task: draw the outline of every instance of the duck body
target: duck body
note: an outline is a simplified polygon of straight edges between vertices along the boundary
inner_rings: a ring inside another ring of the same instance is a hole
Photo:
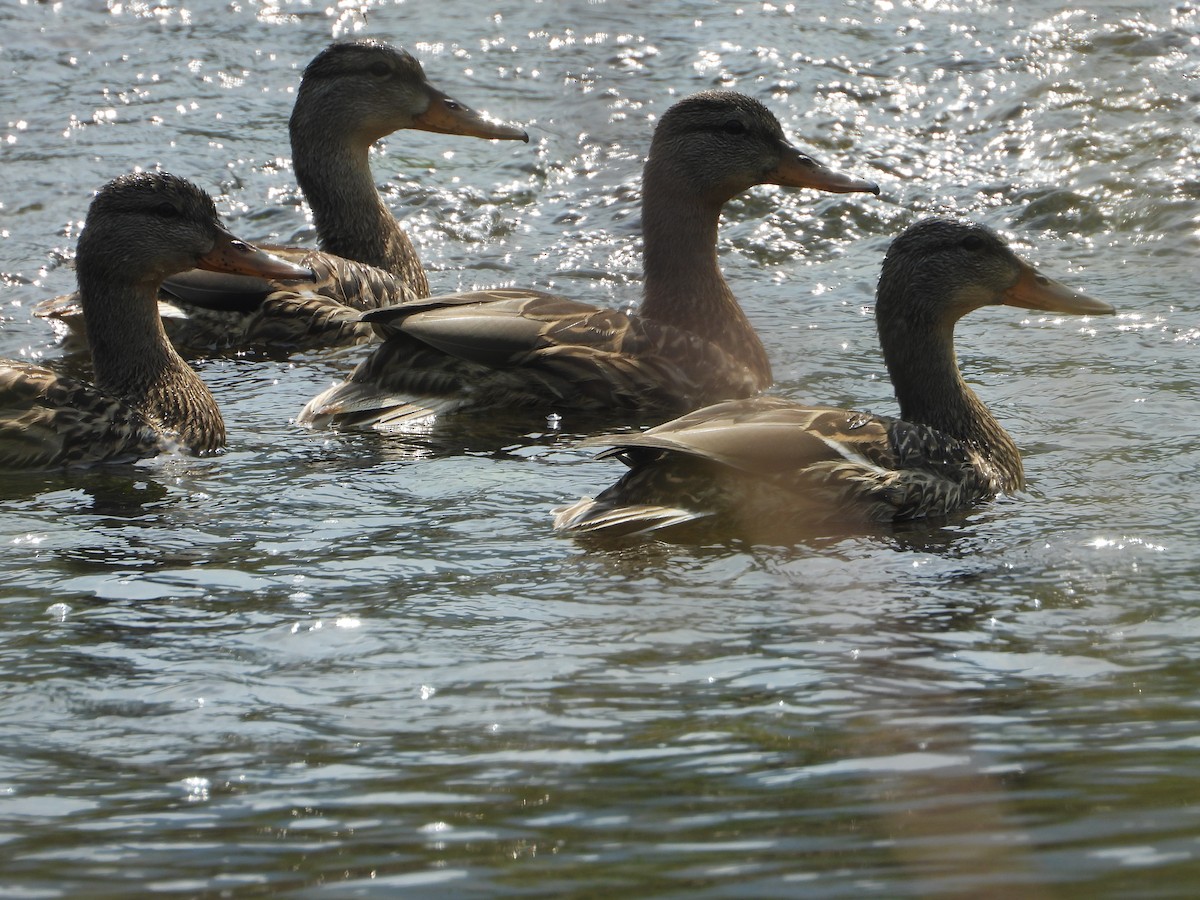
[[[385,340],[349,377],[310,402],[297,418],[301,424],[394,431],[458,410],[523,407],[544,414],[574,410],[611,410],[615,415],[677,413],[702,402],[754,394],[772,383],[766,351],[721,273],[716,254],[717,228],[723,203],[758,183],[836,191],[879,191],[874,184],[835,173],[789,145],[775,116],[755,100],[732,92],[704,92],[679,102],[666,112],[656,129],[643,179],[644,291],[639,314],[627,314],[529,289],[509,289],[448,295],[364,314]]]
[[[364,424],[379,431],[399,430],[463,408],[532,409],[544,413],[562,409],[591,413],[614,410],[632,414],[669,414],[729,396],[748,397],[770,385],[769,368],[745,361],[748,354],[654,320],[535,291],[495,289],[431,298],[397,307],[386,307],[361,317],[386,338],[349,380],[310,402],[300,421],[318,426],[333,421],[343,427]]]
[[[377,339],[371,326],[360,321],[361,312],[415,299],[410,289],[396,276],[376,267],[313,250],[274,247],[269,253],[313,272],[314,283],[298,291],[294,282],[195,270],[184,273],[158,293],[158,311],[170,343],[188,353],[252,350],[269,353],[286,353],[367,343]],[[65,349],[86,349],[87,337],[79,294],[75,292],[38,303],[34,314],[49,320],[61,334]]]
[[[184,274],[169,286],[169,299],[160,299],[160,312],[172,344],[198,350],[223,351],[249,349],[278,354],[367,343],[376,340],[375,331],[360,319],[362,312],[417,299],[409,286],[397,275],[380,268],[315,250],[299,251],[289,247],[269,252],[314,273],[314,283],[298,291],[294,282],[274,281],[195,270]]]
[[[83,467],[105,462],[128,462],[155,455],[165,448],[165,435],[160,427],[133,405],[81,381],[62,375],[42,366],[15,360],[0,360],[0,469]]]
[[[803,404],[780,398],[759,397],[710,405],[642,433],[604,439],[615,446],[600,456],[619,458],[630,470],[608,490],[556,511],[555,527],[572,533],[617,536],[693,529],[765,540],[829,527],[941,517],[1024,486],[1024,469],[1017,446],[960,376],[951,340],[956,319],[980,305],[1003,304],[1080,315],[1111,314],[1112,306],[1074,292],[1042,275],[1015,256],[995,234],[982,226],[933,218],[910,227],[891,246],[880,281],[875,314],[885,358],[901,408],[900,418]]]
[[[415,56],[384,42],[365,40],[331,44],[306,67],[289,124],[295,174],[313,215],[319,248],[265,247],[270,253],[316,272],[316,282],[304,290],[307,299],[276,297],[285,284],[268,279],[222,275],[200,270],[178,273],[165,281],[162,312],[171,342],[189,352],[254,348],[284,352],[372,341],[373,329],[350,322],[356,312],[428,296],[428,280],[411,240],[379,196],[370,168],[369,151],[374,142],[402,128],[501,140],[529,140],[523,130],[492,121],[431,85]],[[81,307],[75,294],[42,303],[35,313],[56,323],[68,346],[83,344]]]
[[[198,455],[220,451],[226,440],[224,421],[210,391],[168,342],[157,311],[157,289],[166,275],[198,265],[220,271],[276,279],[311,280],[313,273],[236,239],[221,226],[210,198],[189,182],[161,173],[122,176],[102,188],[92,203],[79,243],[76,269],[96,378],[94,386],[23,361],[0,361],[0,468],[48,468],[135,460],[172,448]]]
[[[945,515],[1014,488],[978,449],[930,428],[896,419],[828,407],[804,406],[782,398],[757,397],[714,404],[639,434],[613,437],[620,444],[597,457],[621,459],[631,470],[617,483],[599,495],[556,511],[556,528],[580,533],[637,534],[696,523],[711,531],[744,535],[801,533],[834,520],[859,523],[899,521]]]

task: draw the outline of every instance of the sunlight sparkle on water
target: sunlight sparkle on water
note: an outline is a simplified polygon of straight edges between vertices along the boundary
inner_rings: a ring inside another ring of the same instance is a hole
[[[182,780],[181,784],[185,790],[187,802],[196,802],[208,800],[211,783],[209,779],[197,776],[192,776]]]
[[[286,125],[305,66],[328,39],[369,36],[407,45],[439,86],[506,119],[533,122],[530,146],[400,131],[370,153],[376,183],[441,290],[530,286],[631,313],[642,296],[642,173],[654,126],[674,99],[735,80],[780,118],[788,138],[836,167],[881,181],[883,198],[761,187],[725,207],[715,248],[732,290],[781,371],[773,395],[894,413],[893,391],[875,339],[874,293],[886,249],[908,221],[935,214],[981,219],[1070,285],[1123,307],[1117,316],[1078,318],[1043,312],[981,313],[962,337],[966,375],[1028,455],[1029,492],[941,521],[762,545],[724,540],[573,543],[552,532],[549,511],[624,475],[619,461],[592,463],[586,424],[549,405],[512,423],[428,420],[399,435],[304,431],[288,421],[315,393],[345,377],[368,353],[210,356],[195,362],[227,416],[231,452],[219,457],[10,478],[6,507],[6,754],[0,754],[0,796],[19,864],[4,867],[5,893],[255,892],[431,894],[452,877],[481,897],[549,881],[558,895],[602,894],[615,873],[631,897],[687,882],[698,900],[755,894],[1020,894],[1047,872],[1061,894],[1141,892],[1184,895],[1195,815],[1177,796],[1196,742],[1194,699],[1200,691],[1200,522],[1188,482],[1200,459],[1189,421],[1200,386],[1200,324],[1193,293],[1199,227],[1198,0],[1123,5],[990,4],[975,0],[860,0],[818,11],[795,0],[643,5],[623,17],[610,0],[484,8],[376,0],[265,0],[200,6],[188,0],[8,3],[25,45],[0,86],[6,179],[0,214],[2,355],[86,371],[32,307],[76,286],[71,264],[90,193],[116,172],[162,165],[194,177],[256,239],[317,246],[316,222],[296,180]],[[529,868],[561,845],[563,864]]]
[[[1117,539],[1098,537],[1089,543],[1096,549],[1111,549],[1122,550],[1132,546],[1140,546],[1155,552],[1165,552],[1165,545],[1153,543],[1137,537],[1122,536]]]

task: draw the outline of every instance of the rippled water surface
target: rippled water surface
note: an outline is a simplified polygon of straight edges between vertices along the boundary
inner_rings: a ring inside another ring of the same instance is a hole
[[[1024,450],[1030,490],[945,525],[776,547],[651,545],[591,549],[551,533],[549,512],[619,475],[564,427],[529,433],[496,421],[459,423],[422,443],[306,432],[290,422],[305,400],[346,371],[360,353],[196,360],[226,413],[231,447],[218,459],[168,459],[85,474],[0,476],[0,611],[0,893],[15,896],[258,893],[395,896],[1190,896],[1200,875],[1200,516],[1196,496],[1200,330],[1200,10],[1195,3],[921,2],[298,2],[9,2],[0,7],[0,356],[62,357],[32,304],[74,286],[69,261],[91,193],[116,173],[160,166],[211,190],[234,231],[253,240],[313,241],[291,170],[285,126],[301,67],[334,36],[370,35],[406,45],[450,94],[529,128],[531,145],[496,144],[411,132],[390,137],[372,158],[378,183],[419,244],[435,289],[522,283],[613,306],[637,301],[639,172],[653,122],[676,97],[714,86],[738,88],[768,102],[793,137],[827,162],[881,183],[881,198],[758,189],[729,205],[720,246],[725,271],[770,351],[781,396],[894,412],[870,317],[873,286],[887,241],[920,213],[955,210],[993,224],[1046,271],[1119,307],[1119,317],[1084,322],[989,308],[958,329],[961,364]]]

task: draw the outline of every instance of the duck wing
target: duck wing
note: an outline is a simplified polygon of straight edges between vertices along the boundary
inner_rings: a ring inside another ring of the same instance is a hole
[[[302,423],[388,430],[385,425],[463,407],[540,408],[544,415],[559,408],[671,413],[728,396],[748,396],[764,386],[748,366],[715,344],[692,333],[634,315],[536,291],[499,289],[444,295],[368,312],[361,317],[386,340],[344,382],[312,401],[299,416]]]
[[[291,282],[195,269],[167,278],[160,292],[159,312],[173,345],[186,352],[255,348],[284,352],[359,344],[375,339],[373,329],[356,321],[362,311],[412,301],[415,296],[400,278],[378,268],[319,251],[283,248],[271,251],[314,272],[315,282],[299,287]],[[34,315],[54,321],[68,347],[84,346],[84,322],[77,292],[41,302],[34,309]]]
[[[0,364],[0,468],[38,468],[84,466],[102,462],[132,461],[159,454],[170,441],[155,423],[124,401],[110,396],[87,384],[54,372],[47,368],[19,361],[3,360]]]
[[[627,476],[593,500],[583,500],[556,513],[556,528],[588,532],[639,533],[705,517],[723,520],[737,528],[774,521],[782,527],[840,519],[856,521],[894,521],[942,515],[998,493],[1000,483],[994,469],[974,448],[932,429],[893,418],[835,408],[799,405],[780,398],[759,397],[711,405],[641,433],[598,439],[615,446],[599,455],[618,458],[631,468]]]

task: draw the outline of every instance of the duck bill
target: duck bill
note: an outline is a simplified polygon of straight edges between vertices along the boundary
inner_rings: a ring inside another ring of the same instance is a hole
[[[809,188],[835,193],[866,192],[878,195],[880,191],[877,184],[868,180],[855,178],[827,167],[788,144],[779,163],[775,168],[766,173],[765,182],[791,187]]]
[[[288,281],[315,281],[315,273],[309,268],[297,265],[239,239],[221,227],[212,249],[197,261],[197,267],[211,271]]]
[[[428,108],[413,119],[413,128],[437,133],[452,134],[497,140],[519,140],[528,143],[528,134],[519,128],[490,120],[469,107],[432,87],[428,88],[430,100]]]
[[[1002,294],[1004,304],[1019,308],[1075,315],[1106,315],[1115,313],[1115,309],[1110,304],[1075,291],[1063,284],[1042,274],[1032,266],[1022,261],[1020,276],[1015,284]]]

